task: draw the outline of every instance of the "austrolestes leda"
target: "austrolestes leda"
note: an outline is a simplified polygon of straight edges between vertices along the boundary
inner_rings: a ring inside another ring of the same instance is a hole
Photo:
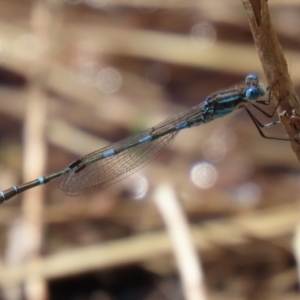
[[[250,105],[268,117],[272,118],[276,110],[273,114],[269,114],[255,104],[270,105],[270,96],[268,100],[259,100],[267,91],[259,82],[258,76],[254,74],[249,74],[245,80],[245,85],[211,94],[203,102],[168,119],[159,124],[140,133],[136,134],[79,158],[64,169],[60,171],[23,184],[17,185],[0,192],[0,204],[18,194],[35,187],[49,182],[60,177],[60,188],[68,195],[73,196],[80,195],[109,186],[129,176],[143,167],[160,154],[173,140],[179,131],[204,124],[225,116],[240,108],[244,108],[251,118],[262,137],[271,139],[293,141],[293,139],[285,138],[268,137],[263,133],[262,128],[271,126],[280,122],[280,121],[267,124],[262,124],[249,109]]]

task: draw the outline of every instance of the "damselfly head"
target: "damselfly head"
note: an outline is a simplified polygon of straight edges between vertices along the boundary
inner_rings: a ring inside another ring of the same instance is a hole
[[[257,75],[255,74],[250,74],[246,76],[245,82],[248,87],[246,90],[245,94],[245,98],[248,100],[255,101],[266,94],[266,90],[259,84],[259,79]]]

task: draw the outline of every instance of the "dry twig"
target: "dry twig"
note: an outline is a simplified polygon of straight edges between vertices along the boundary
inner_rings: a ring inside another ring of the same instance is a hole
[[[290,138],[294,138],[297,136],[300,128],[300,119],[295,114],[294,109],[299,106],[299,100],[294,90],[288,70],[287,63],[284,57],[282,49],[271,23],[268,7],[268,2],[265,0],[242,0],[248,16],[254,40],[269,86],[272,86],[272,92],[276,99],[281,100],[280,105],[280,112],[279,116],[286,131]],[[300,161],[300,144],[293,142],[292,147],[298,158]]]

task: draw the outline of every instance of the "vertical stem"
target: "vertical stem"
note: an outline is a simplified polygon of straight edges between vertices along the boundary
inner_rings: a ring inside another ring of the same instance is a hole
[[[23,167],[24,171],[23,176],[25,182],[29,181],[44,174],[46,161],[46,144],[45,137],[47,105],[47,93],[45,87],[53,53],[54,36],[56,35],[59,24],[59,9],[63,2],[59,0],[35,0],[33,4],[31,18],[31,33],[20,37],[24,43],[25,47],[29,46],[35,54],[27,60],[28,66],[27,74],[28,82],[24,127],[24,150],[23,159],[24,163]],[[43,188],[37,188],[29,191],[23,195],[23,216],[21,221],[15,223],[9,237],[9,242],[7,248],[11,252],[6,256],[11,258],[10,263],[17,264],[26,261],[33,261],[39,258],[43,234]],[[48,299],[45,279],[33,273],[28,273],[24,285],[24,293],[26,299]],[[13,259],[11,253],[18,253]],[[21,290],[16,285],[15,288],[16,291]]]
[[[279,42],[271,23],[268,7],[268,3],[273,3],[265,0],[241,0],[246,10],[254,40],[264,71],[273,95],[277,101],[282,99],[279,107],[280,111],[279,116],[285,129],[290,138],[296,138],[300,129],[300,119],[295,113],[294,109],[299,106],[299,100],[294,90],[288,70],[287,63],[284,57],[282,48]],[[298,158],[300,161],[300,144],[296,142],[292,142],[292,147]]]

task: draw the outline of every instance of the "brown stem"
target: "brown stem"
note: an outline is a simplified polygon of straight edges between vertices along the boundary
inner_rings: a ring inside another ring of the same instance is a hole
[[[296,114],[294,109],[299,106],[300,102],[294,90],[288,70],[287,63],[284,57],[282,49],[271,23],[267,0],[241,0],[246,10],[255,44],[267,79],[269,84],[272,88],[273,98],[282,100],[279,107],[279,116],[286,131],[290,138],[298,138],[300,130],[300,118]],[[296,142],[292,142],[292,147],[300,162],[300,144]]]

